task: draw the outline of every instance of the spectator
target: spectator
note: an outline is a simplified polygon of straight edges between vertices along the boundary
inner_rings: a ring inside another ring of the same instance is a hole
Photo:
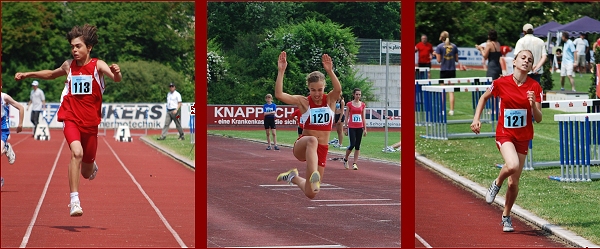
[[[157,140],[165,140],[170,125],[173,120],[179,133],[178,140],[184,140],[184,133],[182,128],[180,119],[182,100],[180,93],[176,91],[176,87],[174,83],[170,83],[169,86],[170,90],[167,96],[167,102],[166,107],[167,111],[165,119],[165,123],[161,135]]]
[[[501,65],[500,66],[501,48],[500,44],[497,40],[497,32],[493,29],[488,32],[488,40],[486,45],[482,47],[483,46],[477,46],[478,50],[482,53],[484,59],[489,61],[487,69],[486,77],[491,77],[493,81],[501,76],[502,72]]]
[[[31,117],[30,119],[34,126],[34,136],[37,129],[37,126],[39,122],[39,117],[43,110],[41,109],[46,109],[45,96],[43,91],[38,87],[39,83],[38,81],[34,80],[32,83],[32,88],[33,88],[30,93],[30,102],[29,100],[27,107],[27,111],[31,107],[32,111],[31,112]]]
[[[277,108],[276,104],[272,102],[273,99],[271,94],[266,94],[265,99],[267,103],[263,105],[264,123],[264,129],[265,129],[268,146],[265,150],[271,150],[271,146],[270,133],[272,134],[274,147],[275,150],[279,150],[277,144],[276,135],[276,131],[275,116]]]
[[[577,52],[573,43],[569,38],[569,33],[563,30],[562,35],[562,39],[564,43],[563,50],[562,64],[564,64],[564,66],[561,65],[561,91],[564,91],[564,76],[568,76],[572,87],[572,91],[575,92],[576,90],[574,84],[574,70],[577,64],[578,57]]]
[[[431,59],[432,61],[434,51],[433,50],[432,44],[428,42],[427,36],[423,33],[421,36],[421,42],[420,42],[416,44],[415,49],[418,53],[418,67],[426,67],[430,69],[431,69]],[[430,71],[429,69],[428,72],[428,79],[431,78]]]
[[[456,78],[456,64],[459,60],[458,55],[458,50],[456,45],[450,42],[449,35],[448,31],[443,31],[440,35],[439,39],[442,43],[437,46],[435,50],[436,58],[437,62],[441,64],[440,73],[440,78]],[[449,92],[450,106],[450,110],[448,114],[452,116],[454,113],[454,103],[455,101],[453,92]],[[444,85],[442,82],[440,85]]]
[[[555,69],[560,70],[561,70],[562,60],[563,56],[562,55],[562,49],[558,48],[556,51],[556,56],[557,68]]]
[[[539,83],[541,78],[541,74],[543,71],[543,65],[546,61],[547,53],[546,45],[542,39],[538,38],[533,35],[533,27],[530,23],[523,25],[523,32],[525,35],[520,39],[517,42],[514,50],[514,54],[518,54],[522,50],[529,50],[533,53],[534,61],[536,62],[528,76],[531,77]]]
[[[476,44],[475,47],[477,50],[481,52],[481,51],[485,50],[487,43],[490,41],[488,37],[488,40],[485,42],[480,44]],[[487,58],[486,58],[482,56],[482,63],[483,69],[487,71]]]
[[[583,73],[586,73],[587,66],[586,64],[586,56],[589,52],[589,44],[587,40],[584,33],[580,33],[580,34],[579,38],[575,39],[573,43],[577,52],[577,62],[575,65],[581,77]],[[590,60],[588,59],[587,59],[588,62]]]

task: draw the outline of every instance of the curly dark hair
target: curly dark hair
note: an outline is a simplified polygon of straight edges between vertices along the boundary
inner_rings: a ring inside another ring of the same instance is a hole
[[[87,24],[86,24],[82,27],[78,26],[74,26],[71,30],[71,31],[67,33],[66,37],[69,42],[70,42],[74,39],[81,37],[82,37],[83,40],[86,46],[95,46],[98,42],[97,28],[94,26]]]

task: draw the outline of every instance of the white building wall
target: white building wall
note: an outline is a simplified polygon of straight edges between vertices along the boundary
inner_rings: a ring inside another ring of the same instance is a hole
[[[386,67],[385,65],[384,65],[356,65],[355,67],[358,71],[358,75],[361,75],[373,83],[372,89],[377,101],[365,101],[368,107],[378,107],[385,108]],[[388,70],[389,74],[388,79],[388,108],[401,108],[401,102],[400,65],[390,65]]]

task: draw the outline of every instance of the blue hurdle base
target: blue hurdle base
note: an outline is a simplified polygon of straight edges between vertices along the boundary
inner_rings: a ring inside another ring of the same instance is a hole
[[[600,180],[600,173],[592,173],[590,177],[592,179],[588,180],[577,180],[565,179],[560,176],[550,176],[548,177],[551,181],[552,180],[563,182],[578,182],[587,181]]]

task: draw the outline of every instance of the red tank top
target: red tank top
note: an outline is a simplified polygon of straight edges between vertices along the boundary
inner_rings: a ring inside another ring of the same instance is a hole
[[[361,102],[361,103],[360,107],[356,107],[352,104],[352,100],[346,104],[348,112],[349,117],[346,117],[348,121],[348,127],[351,128],[364,128],[364,125],[362,117],[362,113],[366,106],[364,102]]]
[[[305,124],[303,129],[308,130],[331,131],[333,123],[334,113],[331,109],[327,104],[327,94],[324,94],[322,100],[322,104],[318,105],[313,102],[311,97],[308,95],[309,107],[305,113],[303,113],[300,120]]]
[[[101,121],[102,96],[105,88],[103,77],[100,77],[97,67],[98,58],[93,58],[85,65],[79,67],[74,59],[70,66],[70,70],[67,76],[68,84],[68,92],[65,96],[59,110],[57,119],[61,122],[66,120],[74,122],[80,127],[90,127],[97,128]]]

